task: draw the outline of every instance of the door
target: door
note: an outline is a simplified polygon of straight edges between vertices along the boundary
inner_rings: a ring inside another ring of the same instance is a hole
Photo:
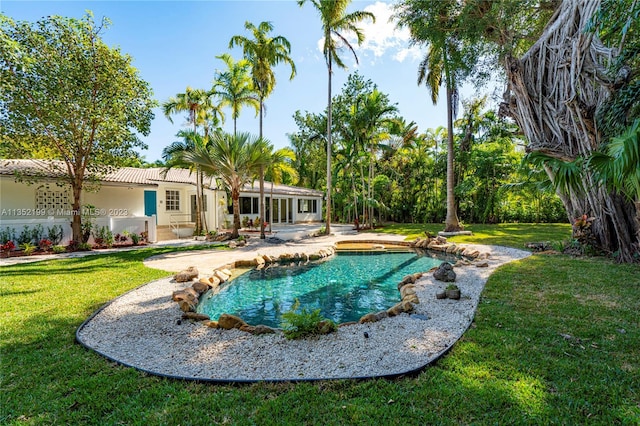
[[[274,198],[273,203],[273,223],[280,223],[280,218],[279,214],[280,208],[279,209],[280,204],[280,200]]]
[[[144,212],[145,216],[149,216],[156,215],[156,224],[157,222],[157,192],[150,190],[144,190]]]
[[[280,223],[287,223],[287,199],[281,199],[280,202],[281,203],[280,210]]]

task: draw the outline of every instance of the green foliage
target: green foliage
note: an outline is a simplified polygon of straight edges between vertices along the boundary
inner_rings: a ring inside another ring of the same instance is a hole
[[[62,240],[64,234],[63,233],[63,229],[61,225],[53,225],[52,227],[48,227],[47,230],[47,238],[51,241],[54,246],[59,245]]]
[[[7,226],[3,229],[0,229],[0,244],[3,244],[9,241],[16,241],[16,233],[15,228],[11,228]]]
[[[3,149],[14,157],[33,158],[45,156],[64,161],[62,168],[57,162],[57,171],[63,173],[64,179],[73,189],[74,199],[71,207],[79,210],[81,193],[86,182],[96,181],[111,166],[116,166],[138,156],[135,149],[146,147],[137,134],[148,135],[155,105],[149,84],[141,79],[138,71],[131,64],[132,58],[116,48],[110,48],[101,39],[101,33],[111,23],[105,18],[97,25],[89,13],[80,20],[52,15],[34,23],[18,22],[0,13],[0,115],[3,119],[2,129]],[[73,219],[74,242],[82,241],[80,217],[76,215]]]
[[[87,242],[82,242],[77,245],[77,249],[81,251],[91,251],[93,248],[92,244],[91,244]]]
[[[300,309],[300,303],[297,298],[292,309],[282,314],[283,321],[282,322],[283,333],[287,339],[299,339],[321,334],[326,334],[329,332],[337,330],[337,326],[333,322],[322,317],[320,309],[310,310],[305,307]]]
[[[63,246],[59,245],[55,245],[52,247],[52,251],[57,254],[63,253],[66,252],[66,248]]]
[[[18,245],[21,245],[27,243],[31,243],[32,241],[32,231],[28,225],[25,225],[22,229],[20,233],[17,238]]]
[[[112,247],[115,241],[114,236],[112,232],[108,226],[101,226],[99,227],[96,225],[93,230],[93,234],[94,240],[98,245],[103,245],[107,247]]]
[[[36,250],[37,246],[29,242],[23,242],[25,243],[20,243],[19,246],[20,249],[23,250],[25,255],[31,255]]]

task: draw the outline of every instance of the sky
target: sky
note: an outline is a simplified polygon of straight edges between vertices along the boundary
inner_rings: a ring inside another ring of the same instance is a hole
[[[185,92],[186,87],[210,89],[216,72],[225,68],[223,62],[215,57],[228,52],[237,60],[243,56],[240,48],[228,49],[229,41],[233,35],[253,36],[243,27],[247,20],[258,26],[261,21],[271,21],[274,27],[271,34],[284,36],[291,44],[291,56],[297,68],[297,76],[289,81],[290,69],[283,64],[275,68],[277,82],[274,90],[265,103],[267,109],[263,126],[264,135],[277,148],[289,146],[288,135],[298,131],[292,116],[296,111],[320,113],[327,107],[327,67],[321,50],[322,34],[320,19],[310,2],[301,7],[293,0],[264,0],[134,1],[119,0],[105,1],[77,0],[61,1],[0,0],[0,12],[16,20],[36,21],[50,15],[80,18],[90,9],[97,23],[105,16],[113,22],[102,34],[103,42],[131,56],[141,78],[151,85],[154,97],[160,104],[176,94]],[[360,25],[365,35],[365,42],[359,47],[353,43],[360,63],[346,50],[342,56],[349,69],[334,69],[332,94],[340,93],[349,74],[356,71],[371,81],[397,105],[401,116],[416,123],[420,132],[446,124],[445,99],[442,95],[437,107],[433,105],[426,87],[417,85],[417,69],[425,51],[424,47],[410,45],[409,31],[397,29],[395,23],[389,21],[393,11],[392,2],[354,0],[349,10],[366,10],[376,15],[376,22],[366,21]],[[186,126],[186,113],[172,116],[173,124],[165,117],[160,108],[156,108],[150,134],[141,138],[148,147],[142,154],[149,163],[161,159],[163,149],[178,139],[175,134]],[[238,130],[259,134],[258,118],[252,109],[244,108],[238,121]],[[463,99],[471,98],[478,90],[466,86],[461,92]],[[223,128],[231,133],[233,126],[229,110],[224,111],[227,118]]]

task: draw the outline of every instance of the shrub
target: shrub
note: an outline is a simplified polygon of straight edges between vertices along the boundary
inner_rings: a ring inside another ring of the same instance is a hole
[[[6,227],[2,230],[0,230],[0,243],[5,243],[11,241],[15,241],[16,239],[16,235],[15,228],[12,228]]]
[[[114,242],[114,237],[112,232],[109,228],[105,226],[99,227],[96,226],[93,232],[93,236],[96,244],[100,245],[104,245],[108,247],[112,247]]]
[[[44,229],[42,225],[40,224],[36,224],[34,228],[31,231],[31,242],[35,244],[39,244],[39,243],[44,237]]]
[[[53,252],[57,254],[63,253],[66,252],[66,248],[64,246],[58,245],[54,245],[52,248]]]
[[[132,233],[129,235],[134,245],[138,245],[140,240],[140,238],[138,234],[136,233]]]
[[[52,227],[48,227],[47,230],[47,239],[51,241],[54,246],[59,245],[62,240],[63,236],[63,229],[61,225],[53,225]]]
[[[19,247],[23,250],[25,255],[31,255],[35,250],[36,248],[37,247],[29,242],[24,242],[26,243],[21,243]]]
[[[92,246],[91,244],[87,242],[83,242],[83,243],[78,244],[77,249],[81,251],[90,251],[92,250]]]
[[[44,238],[40,240],[38,244],[39,248],[44,251],[47,251],[52,247],[53,243],[48,239]]]
[[[27,243],[31,243],[31,240],[32,236],[30,227],[26,224],[21,231],[17,239],[18,245],[21,245]]]
[[[243,217],[242,222],[241,221],[242,228],[248,228],[249,223],[249,219],[250,220],[248,216],[244,216],[246,217]]]
[[[0,246],[0,248],[3,252],[7,252],[7,253],[15,249],[15,245],[13,241],[12,240],[8,240],[8,241]]]
[[[284,334],[287,339],[297,339],[320,334],[326,334],[336,330],[337,326],[333,321],[323,318],[319,309],[311,311],[306,308],[301,308],[299,314],[297,311],[301,305],[297,298],[290,311],[283,313],[282,317],[283,319],[282,325]]]

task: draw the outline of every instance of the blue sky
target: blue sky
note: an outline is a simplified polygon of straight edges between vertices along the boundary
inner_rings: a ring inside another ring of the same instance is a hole
[[[142,78],[150,83],[155,98],[161,103],[178,93],[183,93],[186,87],[210,89],[216,70],[225,66],[216,56],[230,52],[237,60],[242,57],[240,49],[228,49],[229,39],[236,34],[251,36],[244,27],[245,20],[257,25],[262,21],[271,21],[275,27],[272,34],[285,36],[292,45],[292,56],[297,68],[297,76],[289,82],[289,69],[284,66],[276,67],[277,86],[266,102],[267,112],[264,123],[264,135],[278,148],[288,145],[287,134],[298,130],[292,117],[296,110],[318,113],[325,109],[327,101],[327,69],[319,45],[322,35],[319,17],[310,3],[300,8],[294,0],[230,1],[56,1],[0,0],[0,11],[16,20],[35,21],[50,14],[81,18],[87,9],[92,11],[97,22],[105,15],[112,21],[112,26],[103,33],[104,42],[130,55]],[[395,29],[395,23],[388,22],[392,3],[355,0],[350,8],[370,11],[376,15],[376,23],[366,23],[362,25],[366,35],[365,43],[356,49],[360,61],[359,65],[344,52],[348,70],[334,70],[333,93],[339,93],[350,72],[356,71],[372,81],[397,104],[401,114],[408,121],[416,121],[420,131],[446,124],[445,101],[443,96],[437,107],[432,105],[426,88],[416,85],[417,67],[425,51],[409,45],[408,32]],[[174,135],[185,125],[186,117],[174,115],[172,125],[157,108],[150,135],[142,138],[149,148],[141,153],[151,162],[161,158],[162,149],[177,139]],[[238,123],[239,130],[258,134],[258,119],[252,110],[244,108]],[[227,111],[226,131],[232,131],[232,121]],[[471,96],[474,90],[462,90],[463,99]]]

